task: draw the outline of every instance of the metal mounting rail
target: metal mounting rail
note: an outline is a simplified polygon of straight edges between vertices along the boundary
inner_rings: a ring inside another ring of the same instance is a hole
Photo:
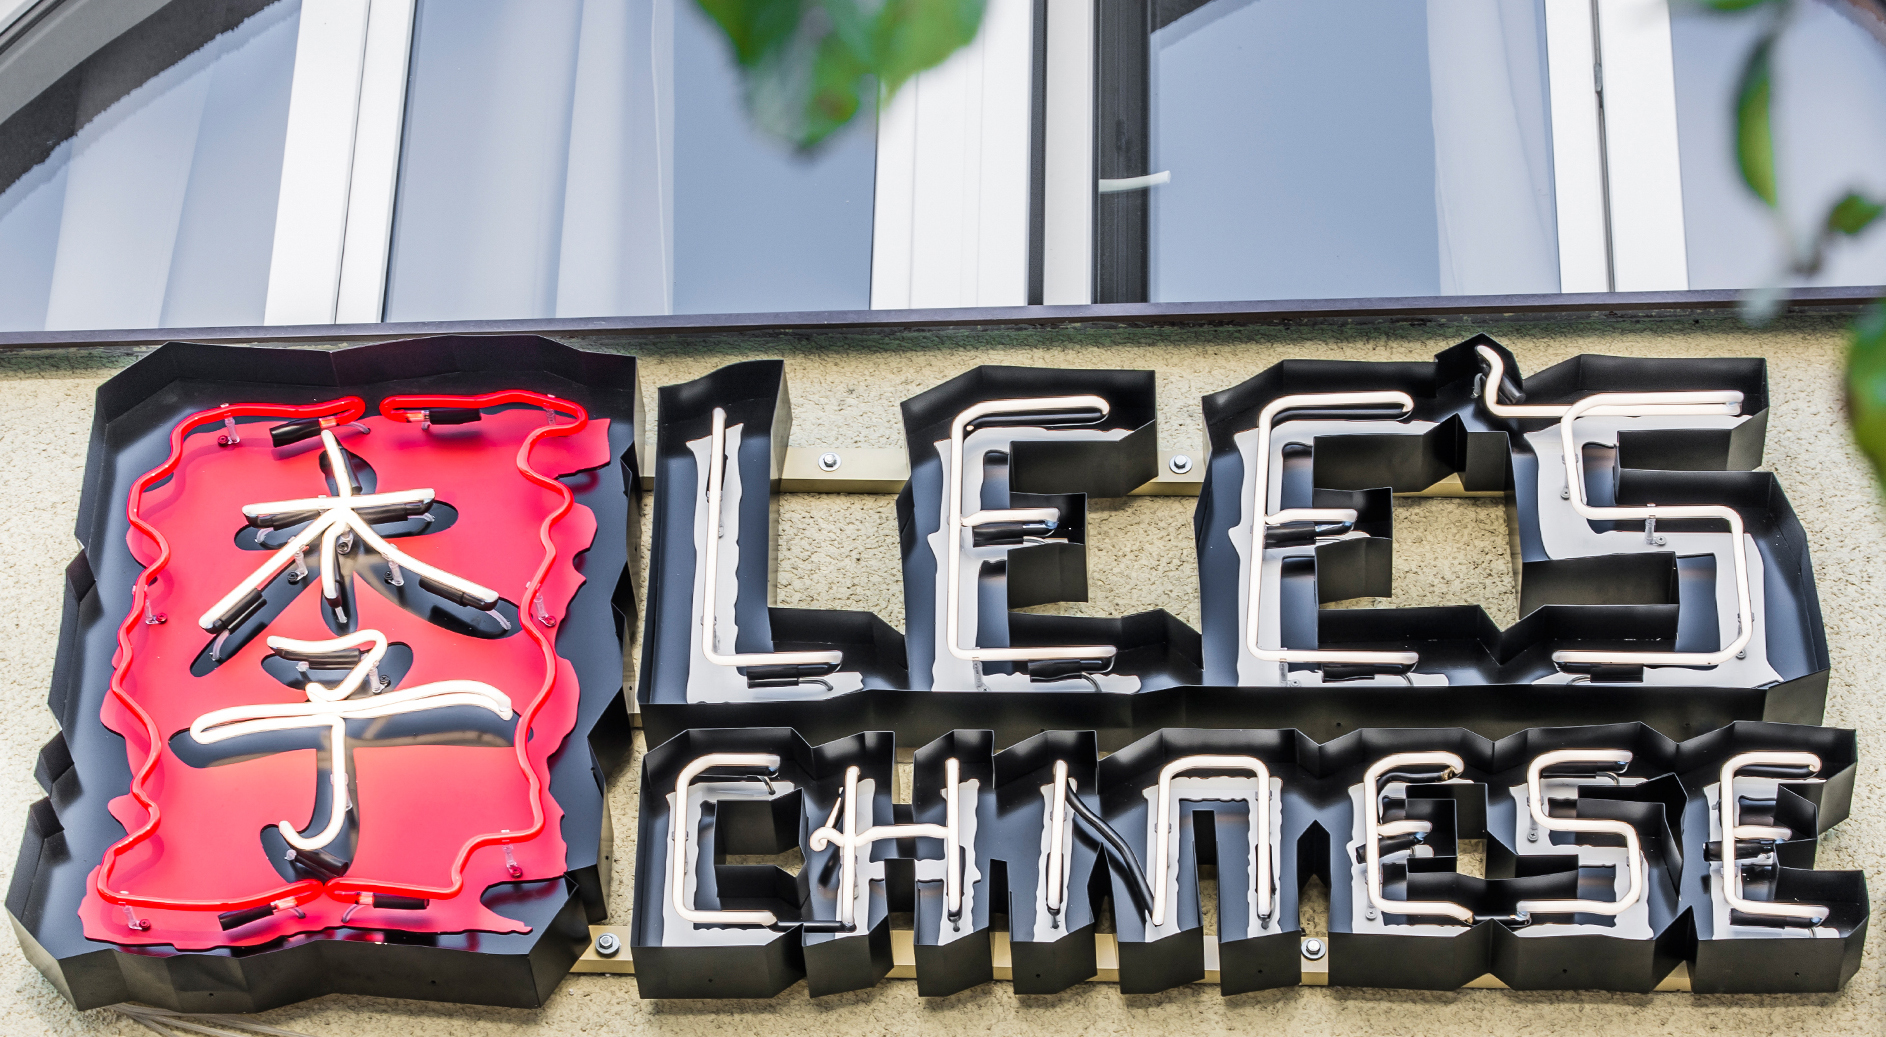
[[[624,925],[591,925],[590,942],[571,970],[574,974],[634,975],[635,969],[630,950],[631,927]],[[893,965],[887,979],[916,979],[914,931],[902,929],[891,929]],[[1116,935],[1108,933],[1095,934],[1097,972],[1088,982],[1116,984],[1119,980],[1119,955]],[[1009,934],[1000,931],[989,934],[995,981],[1011,981],[1012,960]],[[1319,959],[1300,954],[1301,986],[1329,986],[1330,954],[1326,949]],[[1215,986],[1219,981],[1219,944],[1209,933],[1204,940],[1204,978],[1197,982]],[[1686,963],[1680,963],[1652,992],[1687,992],[1692,988]],[[1463,985],[1462,989],[1510,989],[1501,981],[1489,973]],[[597,940],[606,935],[614,935],[618,951],[606,957],[597,951]],[[1304,937],[1304,941],[1320,940],[1327,944],[1327,936]]]
[[[780,478],[781,493],[826,493],[897,494],[909,477],[908,458],[901,448],[845,448],[789,446]],[[1199,496],[1203,483],[1207,453],[1196,447],[1161,445],[1157,477],[1131,492],[1132,496]],[[1401,497],[1502,497],[1501,491],[1465,491],[1458,475],[1451,475],[1425,490],[1395,494]],[[656,482],[650,465],[644,465],[640,488],[652,490]],[[820,464],[831,455],[838,459],[837,467],[828,469]],[[1184,472],[1174,471],[1173,458],[1184,457]]]

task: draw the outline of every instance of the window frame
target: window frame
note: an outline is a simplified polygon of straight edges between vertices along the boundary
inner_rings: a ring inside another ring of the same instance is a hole
[[[1145,70],[1150,22],[1146,0],[1012,0],[1000,47],[976,44],[951,60],[982,62],[981,99],[950,64],[917,76],[880,118],[871,290],[873,317],[854,312],[446,322],[422,325],[478,333],[607,329],[633,334],[714,329],[920,327],[1000,324],[1045,325],[1095,319],[1135,322],[1422,319],[1664,312],[1712,314],[1732,306],[1736,292],[1689,292],[1667,0],[1544,0],[1562,292],[1540,296],[1306,300],[1196,304],[1094,303],[1096,286],[1145,281],[1144,259],[1135,270],[1108,261],[1104,215],[1121,210],[1144,224],[1146,191],[1100,193],[1099,180],[1145,175],[1147,126],[1136,137],[1139,148],[1104,147],[1096,73],[1123,63],[1120,26],[1138,27],[1136,61]],[[249,340],[292,327],[323,329],[308,338],[387,337],[420,325],[382,324],[417,0],[303,0],[276,235],[263,328],[166,329],[141,338],[129,331],[0,333],[0,348],[193,338],[211,341]],[[0,29],[0,101],[45,77],[31,46],[53,32],[77,34],[72,66],[166,3],[162,0],[25,0]],[[1794,307],[1803,312],[1843,311],[1881,293],[1874,285],[1795,290]],[[885,131],[899,103],[921,110],[919,122],[960,124],[944,146]],[[982,118],[990,83],[1003,88],[1026,85],[999,127]],[[948,169],[938,158],[958,142],[984,151],[980,173]],[[886,220],[888,190],[907,192],[903,210]],[[1146,116],[1142,73],[1139,116]]]
[[[938,66],[912,77],[889,102],[878,105],[877,164],[874,189],[871,305],[875,310],[955,306],[1024,305],[1031,301],[1035,151],[1039,115],[1036,100],[1039,0],[987,0],[978,38]]]
[[[1618,291],[1683,291],[1689,288],[1669,0],[1593,0],[1605,186],[1605,213],[1610,252],[1612,288]]]
[[[944,65],[915,76],[879,114],[870,296],[873,309],[1147,301],[1149,191],[1100,192],[1100,181],[1149,175],[1149,43],[1156,4],[1143,0],[992,0],[983,35]],[[1561,294],[1688,289],[1668,0],[1544,0]],[[307,156],[284,178],[266,324],[370,323],[383,316],[416,0],[305,0],[287,154]],[[949,160],[964,149],[978,152],[979,170]]]
[[[1461,336],[1496,326],[1540,322],[1737,320],[1744,293],[1736,289],[1652,292],[1166,303],[959,307],[919,310],[799,311],[764,313],[269,326],[0,332],[0,351],[51,349],[136,347],[174,341],[241,343],[269,342],[320,344],[354,341],[383,341],[430,335],[536,335],[598,337],[632,350],[637,341],[702,335],[828,333],[879,335],[889,331],[933,329],[1073,329],[1094,327],[1183,328],[1383,324],[1453,325]],[[1779,316],[1845,320],[1886,295],[1886,285],[1793,289]]]
[[[382,319],[416,0],[303,0],[264,323],[271,326],[377,322]]]
[[[1668,0],[1544,0],[1561,294],[1686,290],[1688,286]],[[1093,173],[1095,182],[1150,175],[1149,44],[1158,12],[1166,6],[1194,10],[1200,3],[1161,4],[1138,0],[1091,0],[1097,13]],[[1142,302],[1149,298],[1149,190],[1093,194],[1092,300]]]
[[[991,0],[982,35],[943,66],[916,75],[878,115],[870,296],[873,307],[1024,305],[1030,302],[1036,137],[1041,123],[1036,96],[1038,0]],[[283,181],[265,319],[267,325],[376,323],[384,317],[417,0],[305,0],[291,103]],[[952,159],[966,150],[982,157],[974,171]]]

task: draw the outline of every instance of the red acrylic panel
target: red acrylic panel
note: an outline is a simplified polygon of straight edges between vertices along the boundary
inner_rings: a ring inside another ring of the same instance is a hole
[[[566,872],[559,808],[550,791],[549,759],[574,727],[579,697],[574,670],[555,652],[556,624],[583,581],[576,561],[596,535],[596,519],[556,479],[612,463],[607,424],[567,402],[522,391],[475,397],[395,398],[367,417],[352,398],[306,407],[240,403],[191,416],[174,432],[170,460],[138,481],[130,497],[130,549],[145,569],[120,632],[112,687],[100,719],[124,738],[133,776],[131,794],[113,801],[112,812],[128,831],[94,871],[80,912],[88,938],[126,945],[171,945],[185,950],[252,945],[339,926],[435,933],[528,931],[480,902],[491,885],[558,879]],[[275,448],[267,431],[272,423],[320,417],[345,448],[371,466],[380,492],[427,488],[458,513],[450,527],[403,537],[393,543],[419,560],[497,591],[516,607],[515,628],[505,637],[477,637],[402,609],[361,570],[353,576],[353,613],[339,631],[322,604],[318,578],[302,579],[298,596],[238,651],[200,677],[190,670],[213,638],[196,620],[268,558],[268,551],[242,549],[244,505],[329,494],[319,437]],[[269,636],[317,641],[372,628],[413,653],[394,690],[443,681],[475,680],[500,690],[511,702],[510,731],[477,744],[426,744],[426,736],[350,739],[353,844],[344,875],[288,878],[269,858],[261,834],[282,820],[303,831],[318,821],[323,753],[303,747],[193,764],[175,750],[199,716],[238,705],[305,705],[311,695],[263,670]],[[421,407],[485,408],[476,423],[426,426],[413,411]],[[395,910],[364,903],[362,893],[424,900],[423,910]],[[273,905],[269,916],[224,931],[219,914]],[[252,419],[227,430],[224,417]]]

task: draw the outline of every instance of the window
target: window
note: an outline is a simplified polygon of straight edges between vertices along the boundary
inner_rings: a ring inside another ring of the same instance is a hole
[[[306,19],[299,0],[0,0],[0,330],[276,325],[988,306],[1739,289],[1769,285],[1785,264],[1772,223],[1735,173],[1730,116],[1738,68],[1763,15],[1718,16],[1676,0],[988,0],[978,39],[810,154],[798,154],[751,127],[726,42],[693,0],[326,0]],[[1785,209],[1803,230],[1846,190],[1886,194],[1886,30],[1852,4],[1803,3],[1776,60],[1776,118]],[[1815,285],[1886,284],[1886,230],[1836,247]]]
[[[1797,241],[1806,241],[1832,204],[1851,190],[1886,199],[1886,50],[1877,38],[1831,5],[1801,4],[1773,59],[1775,90],[1773,109],[1780,197]],[[1764,21],[1757,17],[1724,18],[1699,9],[1672,8],[1672,35],[1689,288],[1753,288],[1775,283],[1787,264],[1786,250],[1767,210],[1741,180],[1734,158],[1734,98],[1742,61],[1756,40]],[[1886,284],[1886,235],[1875,232],[1832,249],[1821,275],[1805,283],[1832,285]],[[1797,278],[1783,277],[1781,283],[1803,283]]]
[[[1102,0],[1095,301],[1116,302],[1534,293],[1559,291],[1542,0],[1155,0]]]
[[[1763,23],[1763,15],[1722,15],[1662,0],[1098,0],[1091,277],[1093,301],[1178,301],[1751,288],[1772,284],[1787,260],[1766,211],[1741,182],[1734,162],[1732,112],[1741,63]],[[1886,194],[1886,25],[1858,25],[1852,5],[1803,3],[1776,58],[1776,122],[1785,208],[1802,236],[1849,189]],[[1864,285],[1886,282],[1886,234],[1837,247],[1813,284]]]
[[[388,321],[868,308],[870,297],[875,119],[868,110],[814,155],[798,155],[749,127],[728,47],[692,0],[419,0],[385,314]]]
[[[258,324],[263,317],[300,8],[299,0],[170,5],[132,25],[115,25],[105,16],[90,27],[114,32],[76,63],[56,61],[81,41],[22,38],[0,56],[0,330]]]

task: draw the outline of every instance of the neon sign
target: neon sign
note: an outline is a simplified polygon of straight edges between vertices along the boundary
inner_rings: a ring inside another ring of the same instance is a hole
[[[96,436],[112,463],[92,465],[80,530],[87,549],[69,570],[68,634],[53,697],[64,731],[41,756],[49,784],[80,788],[28,824],[30,906],[11,904],[32,956],[82,1006],[155,998],[179,1009],[238,1011],[343,989],[534,1005],[550,991],[517,962],[558,975],[575,958],[568,927],[603,916],[607,853],[599,772],[621,764],[628,734],[620,684],[623,606],[633,607],[630,546],[636,400],[635,363],[528,339],[395,343],[328,354],[168,345],[102,389]],[[320,955],[358,956],[401,946],[403,968],[376,968],[363,956],[351,981],[318,963]],[[140,979],[158,961],[167,981]]]

